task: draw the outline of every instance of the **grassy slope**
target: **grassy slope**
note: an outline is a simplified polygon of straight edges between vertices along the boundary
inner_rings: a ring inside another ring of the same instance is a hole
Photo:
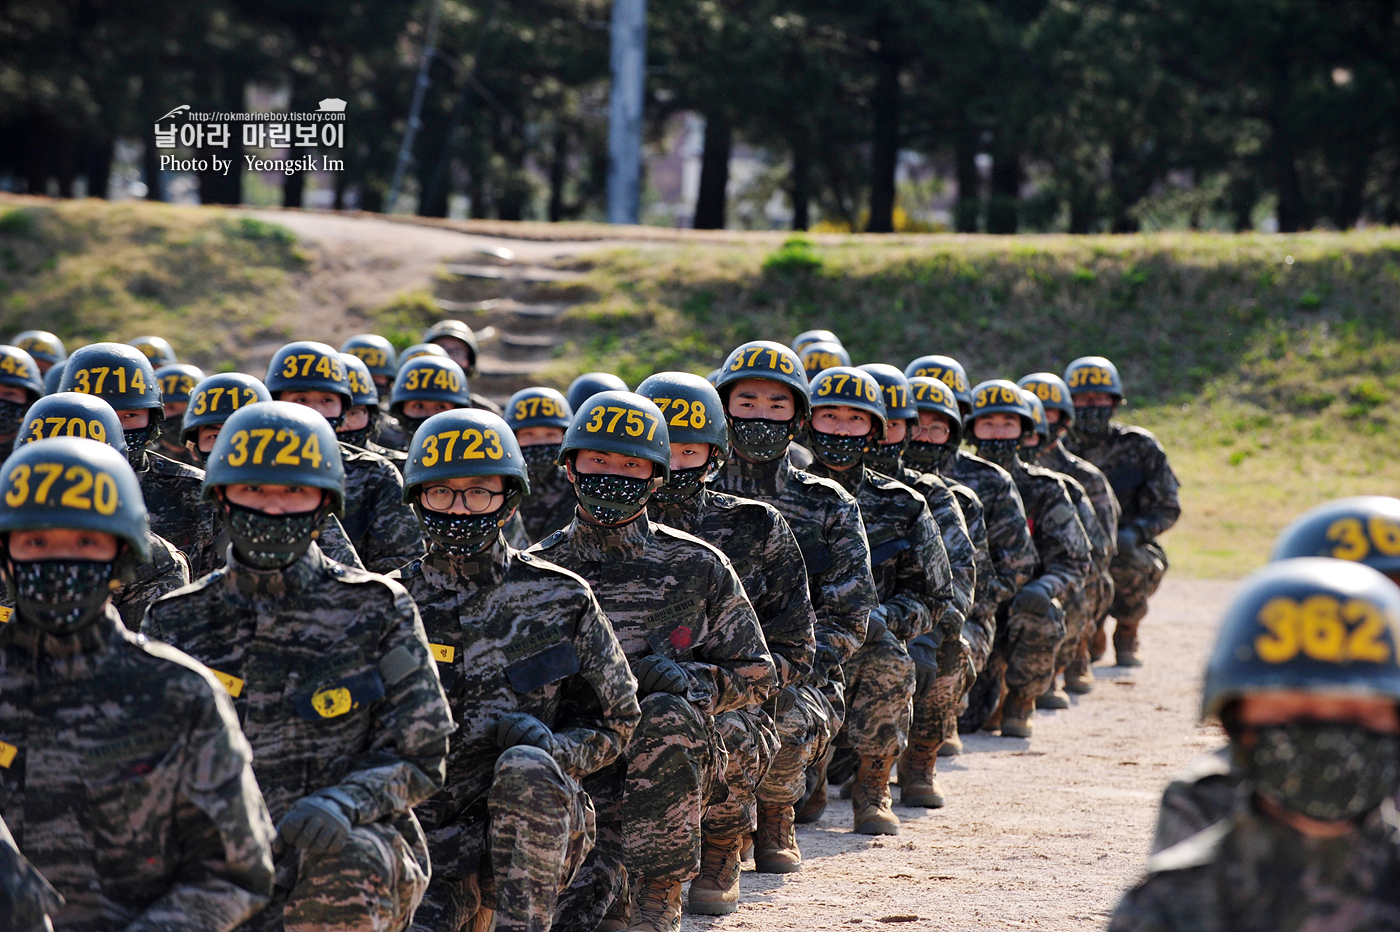
[[[1366,492],[1400,493],[1400,460],[1395,453],[1396,398],[1400,395],[1400,233],[1379,232],[1344,235],[944,238],[884,243],[860,237],[774,251],[771,241],[616,250],[577,264],[591,271],[583,288],[573,284],[554,297],[580,302],[569,314],[570,343],[559,360],[558,382],[591,368],[612,368],[633,384],[654,370],[679,367],[705,373],[743,339],[784,339],[809,327],[828,327],[840,333],[858,363],[943,352],[962,358],[973,380],[1060,368],[1077,354],[1102,353],[1119,363],[1133,398],[1126,419],[1149,426],[1162,438],[1183,481],[1184,517],[1167,542],[1180,571],[1196,576],[1236,576],[1263,561],[1275,531],[1305,507],[1336,495]],[[281,335],[303,257],[288,231],[220,211],[88,201],[0,208],[0,336],[39,326],[78,342],[128,338],[140,332],[167,333],[190,360],[213,370],[253,342]],[[393,303],[382,310],[382,325],[400,336],[433,314],[425,295],[408,311]]]

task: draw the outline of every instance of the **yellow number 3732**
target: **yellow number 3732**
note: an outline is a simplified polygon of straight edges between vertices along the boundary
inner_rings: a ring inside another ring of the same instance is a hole
[[[1385,663],[1393,660],[1392,644],[1386,638],[1390,621],[1376,605],[1357,599],[1342,601],[1328,595],[1315,595],[1299,601],[1285,597],[1272,598],[1259,611],[1257,618],[1264,632],[1255,638],[1254,647],[1259,659],[1268,664],[1285,663],[1301,653],[1315,660],[1336,663],[1358,662]]]

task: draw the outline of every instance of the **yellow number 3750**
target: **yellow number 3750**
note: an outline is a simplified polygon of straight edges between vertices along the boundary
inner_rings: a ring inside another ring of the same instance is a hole
[[[1263,662],[1273,664],[1287,662],[1301,653],[1315,660],[1337,663],[1353,662],[1387,663],[1393,659],[1392,646],[1386,638],[1390,621],[1376,605],[1352,598],[1344,602],[1328,595],[1315,595],[1299,601],[1284,597],[1273,598],[1260,609],[1257,619],[1265,632],[1256,637],[1254,644],[1256,653]]]

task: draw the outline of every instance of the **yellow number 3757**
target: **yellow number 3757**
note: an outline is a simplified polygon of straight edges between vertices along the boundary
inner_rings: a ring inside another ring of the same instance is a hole
[[[1378,607],[1362,600],[1350,599],[1343,602],[1331,596],[1315,595],[1299,601],[1285,597],[1272,598],[1260,610],[1257,617],[1264,632],[1255,638],[1254,647],[1259,659],[1268,664],[1285,663],[1301,653],[1315,660],[1336,663],[1358,662],[1385,663],[1393,659],[1392,645],[1386,637],[1390,621]]]

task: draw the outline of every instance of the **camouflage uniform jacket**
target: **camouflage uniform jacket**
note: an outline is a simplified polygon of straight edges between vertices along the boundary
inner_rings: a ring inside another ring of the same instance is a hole
[[[1077,480],[1087,493],[1098,521],[1112,543],[1110,558],[1116,553],[1116,536],[1121,510],[1116,496],[1106,477],[1098,468],[1088,461],[1069,452],[1062,443],[1057,443],[1041,454],[1037,463],[1043,467]]]
[[[577,520],[532,547],[530,551],[587,579],[614,630],[629,664],[654,653],[676,661],[690,677],[687,700],[711,715],[765,701],[774,684],[775,670],[758,619],[730,562],[718,549],[688,534],[650,521],[645,513],[621,527],[602,527]]]
[[[1022,500],[1022,495],[1006,470],[997,465],[959,449],[951,457],[943,473],[973,489],[983,505],[991,561],[995,570],[995,576],[988,580],[988,593],[994,608],[1008,601],[1032,578],[1037,562],[1037,556],[1027,520],[1027,510]]]
[[[175,445],[168,443],[164,432],[158,441],[158,446],[155,452],[173,461],[194,467],[199,469],[199,464],[189,449],[184,444],[177,441]]]
[[[367,450],[342,442],[340,448],[345,471],[345,509],[341,524],[365,567],[371,572],[386,573],[403,565],[424,552],[424,542],[419,523],[410,506],[402,501],[404,479],[387,459]]]
[[[933,519],[941,534],[951,573],[953,597],[949,610],[965,621],[971,609],[975,597],[977,581],[976,552],[958,499],[946,482],[935,474],[902,469],[899,480],[920,494],[928,505]]]
[[[1184,770],[1174,775],[1161,800],[1151,851],[1155,853],[1175,845],[1229,816],[1232,811],[1248,804],[1249,793],[1242,770],[1232,764],[1232,748],[1228,745],[1213,752],[1201,755],[1190,762]]]
[[[1010,472],[1025,504],[1028,521],[1038,558],[1034,578],[1048,582],[1050,591],[1046,594],[1053,598],[1064,598],[1080,588],[1091,571],[1092,547],[1066,484],[1073,481],[1040,467],[1014,460]]]
[[[1180,514],[1179,483],[1170,466],[1162,446],[1152,433],[1144,429],[1113,422],[1106,434],[1099,436],[1071,434],[1070,451],[1091,462],[1105,474],[1115,493],[1122,510],[1118,528],[1134,527],[1145,541],[1152,540],[1174,525]]]
[[[808,578],[810,596],[817,620],[816,643],[834,649],[842,663],[851,657],[865,640],[869,615],[880,603],[870,565],[870,551],[859,506],[854,497],[837,483],[794,468],[786,456],[768,463],[748,463],[733,454],[711,485],[715,490],[762,501],[774,506],[787,521],[801,549]]]
[[[333,515],[328,515],[323,521],[315,539],[325,555],[336,562],[355,569],[364,570],[364,565],[348,538],[338,519]],[[221,525],[218,535],[206,546],[202,560],[206,574],[224,567],[230,541],[226,531]]]
[[[138,475],[149,514],[151,532],[168,541],[187,556],[192,576],[197,577],[212,570],[214,565],[208,563],[211,544],[223,528],[214,502],[202,502],[203,470],[148,452],[145,459],[145,466]]]
[[[499,416],[503,414],[501,407],[496,403],[490,399],[482,395],[475,393],[469,393],[472,408],[484,410]]]
[[[0,808],[21,849],[68,901],[54,917],[56,929],[78,932],[228,930],[265,904],[272,888],[271,825],[251,767],[252,752],[239,729],[229,697],[201,665],[164,644],[148,643],[125,629],[111,608],[91,625],[63,638],[46,635],[19,617],[0,627]]]
[[[368,439],[364,448],[388,460],[402,476],[407,462],[407,452],[383,446]]]
[[[518,511],[524,523],[525,531],[530,541],[537,542],[568,525],[574,519],[577,502],[575,491],[563,466],[558,466],[540,483],[531,483],[531,493],[523,499]]]
[[[679,503],[663,505],[653,500],[648,503],[648,515],[655,521],[694,535],[723,551],[730,559],[757,614],[767,644],[777,668],[777,686],[786,686],[805,680],[811,670],[815,646],[815,613],[812,607],[801,552],[787,522],[772,505],[703,488],[697,494]]]
[[[46,917],[58,912],[63,902],[62,898],[47,880],[21,854],[4,821],[0,818],[0,932],[44,932]]]
[[[1363,820],[1356,831],[1337,838],[1311,838],[1257,811],[1246,800],[1225,818],[1148,858],[1146,877],[1127,893],[1112,916],[1109,932],[1294,932],[1300,929],[1351,932],[1400,929],[1400,820],[1389,800]]]
[[[617,760],[641,717],[633,677],[612,629],[586,581],[532,554],[518,552],[499,541],[490,551],[470,558],[449,555],[435,549],[395,573],[417,603],[458,729],[450,739],[445,790],[417,809],[427,829],[452,821],[474,803],[484,803],[499,752],[495,740],[495,724],[503,713],[528,712],[555,731],[555,760],[577,781]]]
[[[904,483],[861,466],[842,472],[830,470],[819,462],[813,465],[813,473],[834,480],[857,499],[871,552],[872,570],[880,600],[880,620],[896,638],[905,640],[927,633],[939,626],[961,628],[962,617],[944,620],[955,597],[948,557],[940,533],[922,496]]]
[[[986,527],[985,512],[980,498],[971,488],[951,478],[941,477],[952,492],[965,519],[969,537],[973,545],[976,570],[973,606],[986,602],[992,581],[995,577],[995,570],[991,560]]]
[[[377,445],[401,452],[407,451],[411,439],[410,435],[395,418],[386,411],[380,411],[370,437],[370,442]]]
[[[302,796],[335,785],[355,799],[358,825],[404,814],[441,788],[448,737],[454,727],[417,609],[400,583],[330,561],[314,543],[300,559],[282,570],[260,571],[239,564],[230,552],[227,566],[151,605],[142,628],[146,636],[175,645],[205,663],[231,689],[244,731],[255,750],[255,771],[274,819],[279,820]]]

